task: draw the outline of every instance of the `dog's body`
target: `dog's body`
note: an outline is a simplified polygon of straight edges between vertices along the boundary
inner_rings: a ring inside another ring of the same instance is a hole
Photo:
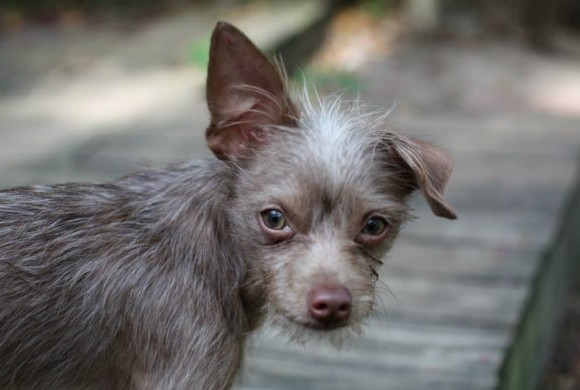
[[[454,219],[455,214],[442,196],[452,168],[450,158],[430,144],[397,136],[384,128],[384,118],[365,113],[357,102],[346,106],[335,99],[314,107],[304,98],[299,105],[288,96],[283,79],[267,59],[240,32],[226,24],[219,24],[213,35],[208,78],[208,104],[213,118],[207,132],[208,144],[218,158],[160,170],[141,172],[107,185],[73,184],[25,187],[0,192],[0,389],[225,389],[230,387],[241,364],[245,337],[266,319],[283,327],[293,339],[301,339],[307,331],[339,339],[357,329],[373,308],[377,268],[407,216],[406,198],[419,187],[437,215]]]
[[[226,165],[218,161],[210,161],[161,172],[147,172],[107,185],[68,185],[17,189],[4,192],[0,198],[0,355],[0,388],[64,389],[72,385],[87,386],[97,389],[146,389],[227,388],[240,362],[244,333],[248,331],[243,305],[238,292],[243,273],[243,264],[228,225],[227,208],[230,182]]]

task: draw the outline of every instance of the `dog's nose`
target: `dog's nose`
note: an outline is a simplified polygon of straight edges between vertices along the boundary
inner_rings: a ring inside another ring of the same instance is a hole
[[[352,299],[350,293],[347,288],[339,285],[323,284],[317,284],[312,287],[308,294],[308,307],[310,315],[322,326],[331,328],[343,325],[350,315]]]

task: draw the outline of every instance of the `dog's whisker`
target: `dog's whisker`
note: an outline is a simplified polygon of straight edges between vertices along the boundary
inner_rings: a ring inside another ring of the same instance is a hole
[[[402,302],[390,287],[383,281],[379,279],[377,282],[381,285],[377,289],[382,289],[388,293],[388,295],[392,297],[395,303],[397,308],[400,312],[404,313],[405,309],[405,308]]]
[[[373,312],[374,315],[379,317],[380,318],[387,318],[387,313],[388,311],[383,299],[379,294],[375,294],[375,301],[378,301],[379,305],[382,310],[376,310],[376,308]]]

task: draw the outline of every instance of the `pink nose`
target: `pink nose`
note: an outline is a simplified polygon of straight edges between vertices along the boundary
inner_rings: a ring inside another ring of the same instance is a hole
[[[307,300],[309,312],[312,318],[316,320],[318,324],[326,328],[334,328],[344,325],[350,314],[352,301],[350,293],[345,287],[339,285],[329,284],[317,284],[310,289]]]

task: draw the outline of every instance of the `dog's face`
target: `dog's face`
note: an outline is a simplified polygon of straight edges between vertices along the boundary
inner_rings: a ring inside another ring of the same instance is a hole
[[[406,198],[415,189],[421,189],[436,215],[454,219],[455,213],[442,197],[452,166],[450,158],[432,145],[401,137],[386,130],[383,116],[367,113],[356,103],[345,104],[336,99],[321,102],[315,107],[305,97],[295,102],[289,97],[279,72],[237,29],[225,24],[219,24],[212,38],[207,92],[212,122],[207,132],[208,144],[218,157],[236,165],[238,174],[232,218],[248,268],[247,285],[260,292],[270,319],[298,338],[307,330],[336,334],[336,330],[356,330],[373,309],[378,268],[407,216]]]
[[[404,197],[407,191],[395,174],[389,175],[387,151],[382,149],[373,136],[364,136],[359,123],[336,117],[342,111],[324,114],[317,110],[309,113],[303,112],[295,127],[281,130],[282,134],[269,137],[267,143],[244,166],[236,197],[237,231],[243,231],[247,240],[254,243],[255,259],[251,260],[257,271],[254,275],[264,287],[272,321],[283,324],[284,330],[292,330],[295,324],[300,325],[296,336],[301,334],[301,327],[316,330],[332,330],[344,327],[356,328],[372,309],[375,297],[375,284],[383,256],[390,246],[407,214]],[[325,128],[320,121],[328,121],[337,119],[333,125]]]

